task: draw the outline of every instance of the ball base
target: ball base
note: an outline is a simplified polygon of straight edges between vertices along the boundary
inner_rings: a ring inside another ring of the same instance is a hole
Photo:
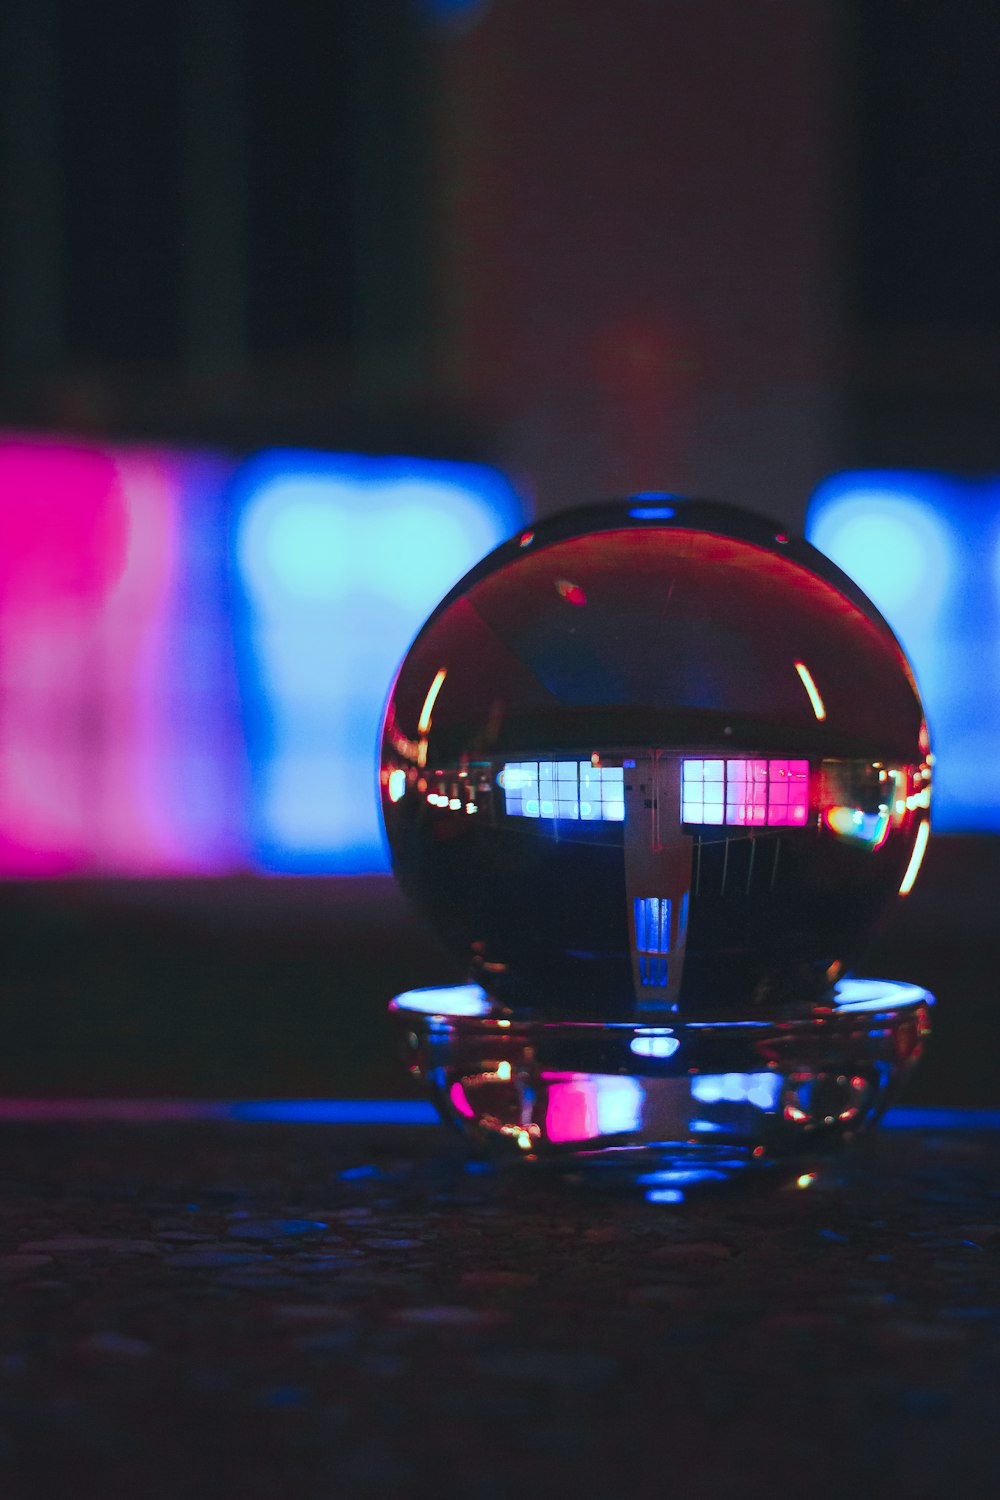
[[[576,1022],[515,1016],[475,985],[408,991],[389,1005],[412,1073],[425,1081],[444,1121],[493,1155],[613,1176],[619,1174],[642,1186],[653,1201],[676,1202],[696,1191],[743,1179],[792,1174],[876,1122],[917,1060],[928,1035],[933,996],[917,986],[890,981],[849,979],[837,985],[828,1003],[772,1019],[684,1019],[670,1015],[661,1024]]]

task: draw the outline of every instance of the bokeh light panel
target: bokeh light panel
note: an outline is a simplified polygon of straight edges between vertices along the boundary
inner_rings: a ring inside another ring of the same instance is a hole
[[[371,766],[382,702],[398,662],[422,619],[459,576],[522,521],[517,500],[501,475],[481,466],[310,453],[267,452],[241,466],[219,455],[10,435],[0,442],[0,870],[7,877],[221,873],[234,870],[353,872],[386,869]],[[1000,484],[874,470],[837,475],[819,488],[809,511],[808,535],[873,597],[910,655],[928,707],[937,758],[934,820],[939,830],[1000,830],[1000,801],[985,773],[1000,741]],[[593,767],[573,765],[573,785],[556,775],[551,792],[556,817],[621,817],[621,810]],[[764,790],[723,773],[715,821],[761,823]],[[508,814],[534,816],[532,786],[506,786]],[[686,822],[695,812],[695,777],[685,777]],[[544,798],[538,763],[538,815]]]
[[[381,715],[394,672],[425,616],[459,578],[516,527],[521,517],[514,494],[503,477],[486,467],[421,460],[272,452],[248,463],[236,482],[235,560],[242,591],[240,609],[245,720],[252,771],[247,832],[255,863],[263,869],[321,873],[352,873],[387,869],[373,765]]]
[[[865,590],[888,620],[912,663],[926,707],[935,756],[934,825],[941,831],[1000,831],[1000,797],[986,771],[993,765],[1000,736],[1000,484],[996,480],[976,482],[910,471],[856,471],[833,476],[816,491],[807,518],[807,536]]]
[[[232,466],[220,460],[141,449],[106,451],[76,443],[11,438],[0,442],[0,510],[2,517],[0,616],[0,873],[10,876],[184,873],[229,866],[240,859],[236,803],[242,752],[233,691],[225,697],[225,661],[232,655],[220,578],[225,571],[222,526],[201,541],[212,565],[200,571],[183,565],[206,496],[218,496]]]
[[[217,874],[243,870],[359,871],[385,869],[374,787],[375,746],[380,710],[398,662],[427,611],[458,577],[520,521],[510,487],[492,470],[466,465],[275,453],[264,454],[241,467],[219,455],[10,436],[0,444],[0,876]]]

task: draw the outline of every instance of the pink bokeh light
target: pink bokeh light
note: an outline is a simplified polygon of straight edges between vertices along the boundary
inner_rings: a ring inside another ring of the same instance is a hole
[[[232,847],[239,821],[230,804],[242,789],[225,758],[225,736],[216,720],[233,712],[221,693],[209,630],[202,626],[197,652],[177,663],[178,642],[191,634],[193,601],[180,554],[185,531],[192,532],[191,476],[205,470],[216,508],[227,473],[207,458],[132,447],[105,451],[59,439],[0,438],[0,876],[27,878],[94,874],[137,875],[216,872],[238,864],[240,851]],[[215,781],[200,796],[198,782],[206,761]],[[219,820],[226,822],[227,838],[216,837]],[[192,729],[193,703],[200,722]],[[212,682],[195,681],[207,670]]]
[[[40,441],[9,441],[0,445],[0,594],[5,612],[15,600],[42,608],[74,602],[98,607],[122,571],[128,543],[128,519],[115,462],[105,451],[48,440]]]
[[[94,635],[109,597],[120,580],[128,550],[128,516],[116,466],[110,456],[90,448],[56,442],[15,440],[0,444],[0,756],[0,873],[32,877],[73,873],[86,867],[95,803],[78,747],[99,741],[106,728],[92,703],[95,674],[99,671]]]

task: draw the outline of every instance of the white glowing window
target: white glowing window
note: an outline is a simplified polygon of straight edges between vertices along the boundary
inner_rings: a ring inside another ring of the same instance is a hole
[[[808,763],[805,759],[684,759],[682,771],[682,823],[705,825],[774,826],[805,826],[808,820],[809,790]]]
[[[623,767],[594,766],[588,761],[531,761],[507,763],[497,780],[504,790],[506,815],[573,821],[623,821],[625,814]]]

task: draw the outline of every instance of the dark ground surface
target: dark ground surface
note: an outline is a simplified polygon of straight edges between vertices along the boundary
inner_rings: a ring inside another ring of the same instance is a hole
[[[407,1090],[384,1015],[388,998],[402,989],[464,978],[419,924],[388,876],[370,878],[8,884],[0,887],[0,1002],[4,1023],[0,1093],[45,1095],[308,1096],[391,1096]],[[898,904],[857,972],[920,982],[939,996],[934,1039],[907,1093],[908,1102],[984,1106],[1000,1105],[1000,1015],[995,984],[1000,965],[1000,839],[935,837],[913,894]]]
[[[519,1172],[485,1172],[441,1131],[181,1123],[153,1125],[4,1125],[0,1186],[0,1493],[8,1500],[153,1500],[207,1496],[225,1500],[531,1496],[656,1497],[715,1500],[763,1496],[987,1497],[1000,1492],[1000,1133],[882,1131],[809,1187],[660,1208]]]
[[[882,1130],[808,1187],[660,1207],[532,1174],[483,1171],[444,1131],[298,1124],[18,1122],[14,1106],[0,1127],[0,1500],[293,1500],[625,1496],[718,1500],[801,1495],[947,1500],[1000,1494],[1000,1131]],[[0,891],[0,987],[5,1019],[2,1095],[361,1096],[406,1092],[384,1021],[385,999],[398,989],[460,977],[420,930],[387,880],[9,886]],[[935,1035],[907,1104],[998,1105],[995,977],[1000,951],[1000,840],[936,840],[914,897],[900,905],[861,971],[928,984],[940,997]]]

